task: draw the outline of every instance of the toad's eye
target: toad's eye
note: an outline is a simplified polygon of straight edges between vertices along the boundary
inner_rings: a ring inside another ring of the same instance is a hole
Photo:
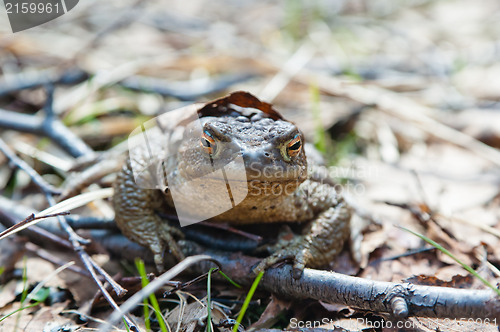
[[[285,160],[289,161],[293,158],[299,154],[302,148],[302,140],[299,134],[296,134],[295,137],[286,143],[284,151],[283,156]]]
[[[205,131],[204,130],[200,139],[200,144],[208,154],[213,155],[216,151],[217,144],[215,140],[211,134],[206,130]]]

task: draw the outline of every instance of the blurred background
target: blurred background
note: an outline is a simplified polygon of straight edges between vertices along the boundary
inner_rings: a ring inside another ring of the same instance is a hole
[[[204,100],[238,89],[247,90],[265,100],[273,103],[292,120],[299,120],[312,140],[313,130],[319,122],[314,120],[314,114],[320,117],[323,127],[328,128],[340,117],[359,111],[358,106],[369,106],[373,100],[343,96],[337,85],[377,87],[392,92],[431,108],[432,115],[461,129],[476,118],[496,113],[499,91],[498,3],[494,1],[298,1],[221,1],[216,4],[199,0],[188,1],[109,1],[105,3],[89,0],[80,2],[74,10],[44,25],[15,34],[11,33],[5,13],[0,14],[0,70],[4,84],[29,75],[61,75],[64,71],[81,70],[90,78],[77,86],[62,86],[56,90],[56,112],[60,114],[67,125],[74,126],[78,134],[95,144],[111,142],[108,137],[129,132],[136,125],[120,115],[139,112],[148,115],[175,108],[184,102]],[[41,89],[5,95],[0,100],[2,108],[25,112],[36,111],[43,105],[44,95]],[[92,131],[92,124],[97,117],[102,126],[113,122],[112,131]],[[368,127],[356,132],[367,137]],[[402,105],[400,112],[411,112]],[[485,110],[469,116],[471,111]],[[485,141],[496,137],[481,137]]]
[[[329,1],[325,0],[239,1],[231,0],[211,1],[201,0],[179,1],[82,0],[68,13],[39,27],[12,34],[4,10],[0,8],[0,109],[42,117],[47,95],[46,78],[55,85],[53,111],[78,136],[97,152],[113,149],[140,123],[156,115],[196,101],[206,101],[236,90],[245,90],[268,102],[303,129],[308,141],[317,145],[338,181],[345,185],[360,213],[356,219],[364,238],[361,249],[362,271],[340,260],[335,266],[336,270],[378,280],[399,281],[412,275],[433,275],[447,280],[465,272],[448,258],[436,252],[380,261],[376,260],[425,247],[420,239],[393,226],[397,224],[418,230],[454,251],[465,262],[477,268],[486,266],[488,278],[498,278],[496,267],[500,266],[500,195],[500,2],[493,0],[468,1],[382,0]],[[13,130],[4,125],[0,135],[16,152],[55,186],[61,185],[76,159],[51,141],[36,134]],[[8,168],[6,159],[0,153],[0,189],[3,195],[41,209],[44,201],[28,195],[29,179],[22,173]],[[103,207],[94,209],[92,214],[113,215]]]

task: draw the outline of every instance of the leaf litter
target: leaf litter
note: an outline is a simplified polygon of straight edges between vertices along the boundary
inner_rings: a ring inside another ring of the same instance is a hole
[[[492,283],[500,281],[494,269],[500,266],[499,236],[500,226],[500,166],[474,148],[465,148],[458,131],[499,150],[500,145],[498,71],[496,40],[500,27],[495,21],[500,13],[497,3],[491,0],[473,4],[464,0],[387,2],[381,1],[324,2],[282,1],[271,3],[223,1],[216,6],[203,0],[188,2],[154,1],[138,6],[132,1],[78,3],[72,19],[67,15],[38,28],[13,36],[6,27],[0,27],[0,61],[1,79],[15,79],[20,73],[54,68],[61,69],[70,64],[89,73],[91,77],[78,85],[58,86],[56,93],[56,112],[95,150],[104,151],[123,141],[135,124],[157,112],[177,108],[187,102],[174,97],[127,89],[119,84],[123,79],[135,75],[162,79],[174,86],[197,87],[220,76],[253,73],[253,78],[200,94],[191,101],[205,101],[235,90],[247,90],[258,96],[263,93],[274,98],[273,103],[285,116],[302,125],[307,139],[313,142],[316,130],[310,86],[318,86],[322,122],[326,131],[341,118],[359,111],[352,127],[354,142],[333,158],[359,171],[348,174],[346,187],[363,212],[361,223],[361,269],[344,253],[331,266],[334,270],[380,281],[407,281],[457,287],[483,288],[450,259],[412,235],[393,226],[399,225],[418,231],[443,245]],[[88,327],[97,326],[86,315],[108,316],[93,312],[91,306],[96,290],[88,278],[74,272],[64,271],[50,283],[73,294],[81,317],[69,319],[59,314],[70,309],[69,301],[45,306],[22,314],[31,319],[18,325],[19,329],[84,324]],[[43,210],[42,198],[21,171],[12,171],[2,154],[0,169],[1,194],[17,203]],[[306,320],[316,316],[315,312],[261,293],[262,306],[254,305],[251,323],[267,323],[277,313]],[[25,113],[34,113],[43,107],[44,95],[42,87],[0,96],[0,108]],[[1,315],[9,314],[15,303],[14,285],[20,283],[21,255],[12,255],[1,261],[10,276],[0,287]],[[0,135],[11,145],[23,142],[51,155],[77,165],[76,161],[53,143],[36,135],[2,129]],[[70,174],[66,164],[59,169],[21,151],[20,155],[54,186],[60,186]],[[488,324],[412,318],[422,330],[488,330]],[[28,252],[29,285],[33,286],[58,267]],[[386,111],[383,99],[366,105],[366,91],[375,87],[391,100],[394,92],[398,97],[400,115]],[[328,307],[325,314],[336,319],[335,324],[353,330],[352,326],[342,324],[344,317],[363,317],[354,309]],[[243,292],[218,282],[213,285],[215,293],[233,301],[244,298]],[[306,42],[312,50],[298,67],[285,68],[285,64]],[[111,258],[101,261],[117,277],[130,274],[130,264],[110,264]],[[417,121],[423,115],[455,130],[444,133]],[[325,77],[334,78],[340,86],[362,88],[349,94],[321,83]],[[50,253],[67,261],[75,260],[73,255],[60,249],[47,247]],[[281,75],[282,82],[265,91],[272,79],[291,68],[297,70],[297,75]],[[104,215],[103,209],[89,207],[78,210],[80,214]],[[189,291],[202,300],[205,289],[194,286]],[[342,140],[332,143],[334,153],[339,153]],[[197,313],[199,303],[193,300],[187,306]],[[9,319],[2,328],[15,328]],[[278,321],[276,328],[285,328],[288,324]],[[170,305],[170,316],[180,308]],[[99,247],[95,253],[109,255]],[[416,110],[408,101],[422,107]]]

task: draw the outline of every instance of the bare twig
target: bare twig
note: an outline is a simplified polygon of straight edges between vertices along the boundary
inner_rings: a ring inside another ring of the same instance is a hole
[[[292,277],[292,269],[290,265],[286,265],[277,268],[269,269],[265,274],[259,286],[271,292],[287,297],[298,299],[310,298],[332,303],[337,303],[375,312],[387,313],[400,318],[413,316],[443,318],[479,318],[500,319],[500,298],[496,297],[494,292],[490,290],[472,290],[430,286],[421,286],[408,283],[396,283],[377,281],[354,277],[332,272],[309,269],[305,269],[302,277],[298,281]],[[258,259],[246,256],[229,255],[209,250],[205,250],[189,245],[191,253],[203,252],[221,263],[222,270],[230,277],[237,282],[248,285],[253,282],[254,276],[250,273],[251,267],[258,263]],[[196,267],[198,272],[207,271],[210,267],[202,264]]]
[[[296,299],[303,299],[310,298],[332,303],[336,303],[380,313],[387,313],[400,318],[413,316],[420,317],[449,318],[479,318],[500,319],[500,298],[496,297],[494,292],[490,290],[472,290],[443,287],[423,286],[406,283],[396,283],[370,280],[332,272],[309,269],[305,269],[302,277],[297,280],[292,277],[290,264],[267,270],[259,286],[266,290],[279,295]],[[208,255],[220,263],[221,270],[233,280],[243,285],[251,285],[255,277],[251,271],[252,267],[260,262],[258,258],[232,253],[210,250],[188,241],[180,241],[185,256],[201,254]],[[103,241],[106,237],[101,235],[97,240],[106,247],[109,251],[119,255],[124,252],[133,252],[137,255],[145,257],[149,254],[148,250],[124,238],[114,241]],[[209,270],[213,266],[205,264],[199,264],[192,268],[192,272],[200,274]]]
[[[100,289],[105,291],[104,287],[97,276],[96,271],[105,278],[105,279],[112,287],[115,292],[118,296],[123,296],[127,291],[117,283],[99,266],[95,263],[85,251],[82,245],[82,238],[78,235],[75,232],[69,225],[65,219],[66,218],[58,217],[59,222],[61,226],[69,236],[69,239],[72,244],[74,250],[80,257],[80,258],[88,270],[91,274]],[[110,300],[114,303],[109,302],[112,306],[116,306],[110,294],[103,293],[106,299]],[[57,204],[52,196],[48,196],[49,203],[54,207]],[[83,238],[84,244],[90,243],[89,241]]]
[[[72,68],[61,73],[60,69],[48,69],[35,72],[31,71],[27,72],[22,72],[15,75],[5,75],[0,80],[0,97],[15,92],[26,89],[30,89],[40,87],[49,84],[73,84],[81,82],[88,78],[88,74],[77,68]]]
[[[66,212],[60,212],[58,213],[35,217],[34,213],[30,215],[20,222],[15,224],[9,228],[4,231],[0,233],[0,240],[9,236],[17,232],[19,228],[23,229],[28,227],[35,221],[39,221],[43,219],[53,217],[65,215],[69,214],[69,212],[64,211]]]
[[[81,192],[81,190],[90,185],[97,182],[107,175],[118,172],[122,168],[123,164],[123,158],[113,158],[109,160],[103,160],[95,162],[95,164],[89,167],[82,172],[75,175],[70,178],[65,185],[64,189],[59,198],[59,200],[63,200],[76,195]]]
[[[0,197],[0,223],[7,228],[14,226],[18,221],[18,220],[23,218],[26,213],[25,211],[30,211],[31,209],[27,207],[11,201],[1,196]],[[27,233],[28,237],[34,241],[45,239],[57,245],[65,248],[72,249],[71,243],[53,232],[41,227],[34,225],[32,225],[23,232]],[[51,220],[50,218],[45,221]]]
[[[56,118],[46,119],[37,116],[24,114],[0,109],[0,128],[10,129],[25,132],[46,136],[62,147],[66,151],[74,157],[79,157],[94,154],[93,150],[88,147],[83,141],[65,126]]]
[[[74,214],[66,217],[67,220],[71,227],[75,229],[117,229],[114,219],[98,217],[87,216],[75,215]]]
[[[89,147],[77,136],[62,123],[54,113],[53,104],[53,86],[49,84],[47,87],[47,100],[44,108],[45,114],[44,118],[33,115],[28,115],[0,109],[0,127],[15,130],[37,134],[47,136],[66,151],[74,157],[90,156],[94,155],[94,151]]]
[[[171,289],[164,292],[163,296],[166,297],[176,292],[177,291],[184,289],[202,280],[208,279],[209,271],[198,276],[193,279],[186,282],[176,282],[175,286]],[[220,271],[219,268],[215,268],[211,273],[215,273]]]
[[[48,252],[42,248],[30,242],[25,244],[26,249],[41,258],[56,265],[62,266],[66,264],[66,261],[62,260]],[[90,273],[86,270],[78,266],[74,265],[67,268],[70,270],[86,277],[91,278]]]
[[[246,81],[256,76],[254,73],[242,73],[241,74],[223,75],[206,81],[198,82],[188,81],[190,82],[174,82],[163,79],[150,77],[137,76],[133,76],[124,80],[119,83],[120,85],[129,89],[141,91],[151,92],[165,96],[171,96],[183,101],[192,101],[196,100],[202,96],[223,91],[235,84]]]
[[[60,194],[61,191],[45,181],[39,174],[35,171],[25,162],[21,159],[14,153],[10,149],[6,143],[0,138],[0,151],[13,163],[19,168],[27,173],[34,183],[46,193],[55,194]],[[2,110],[0,110],[0,119],[2,114],[1,115]]]
[[[95,282],[103,295],[107,301],[115,311],[120,309],[119,307],[104,286],[101,281],[94,268],[95,264],[88,254],[83,250],[83,247],[79,246],[75,248],[80,258],[86,268],[90,273]],[[127,323],[130,329],[134,331],[138,331],[136,325],[133,321],[126,313],[123,317]],[[118,296],[123,296],[126,292],[123,288],[123,292],[118,292],[114,289]],[[113,281],[111,284],[108,278],[107,280],[113,288],[113,284],[119,285]],[[107,274],[103,276],[106,278],[108,276]]]

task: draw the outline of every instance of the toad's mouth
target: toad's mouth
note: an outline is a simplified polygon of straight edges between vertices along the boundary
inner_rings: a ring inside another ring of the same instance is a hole
[[[198,174],[191,178],[203,178],[209,181],[226,181],[238,183],[254,183],[252,182],[261,183],[281,182],[286,183],[293,181],[304,181],[307,176],[307,166],[288,166],[283,167],[280,165],[267,166],[261,168],[240,166],[236,167],[233,165],[226,165],[226,166],[203,171],[201,172],[203,175]]]
[[[269,185],[282,184],[286,184],[294,182],[302,182],[306,179],[307,173],[303,172],[298,174],[291,174],[276,176],[268,175],[262,176],[257,176],[246,173],[236,175],[226,172],[217,172],[220,174],[211,174],[196,178],[197,180],[201,179],[206,180],[207,184],[214,183],[212,184],[219,183],[236,184],[240,185],[243,184],[264,186]]]
[[[306,178],[278,178],[272,179],[268,178],[252,179],[247,179],[247,180],[216,177],[205,177],[202,179],[206,180],[206,184],[218,184],[225,183],[230,185],[233,184],[255,186],[269,186],[278,185],[282,184],[285,185],[289,183],[302,183]]]
[[[169,188],[180,193],[185,197],[189,197],[189,202],[193,203],[192,197],[217,197],[217,193],[226,192],[231,196],[234,201],[241,202],[245,197],[250,196],[266,197],[288,195],[292,195],[304,180],[293,178],[295,179],[261,180],[254,179],[246,181],[237,180],[233,181],[229,179],[225,180],[219,177],[211,177],[209,178],[199,178],[189,181],[175,184]]]

